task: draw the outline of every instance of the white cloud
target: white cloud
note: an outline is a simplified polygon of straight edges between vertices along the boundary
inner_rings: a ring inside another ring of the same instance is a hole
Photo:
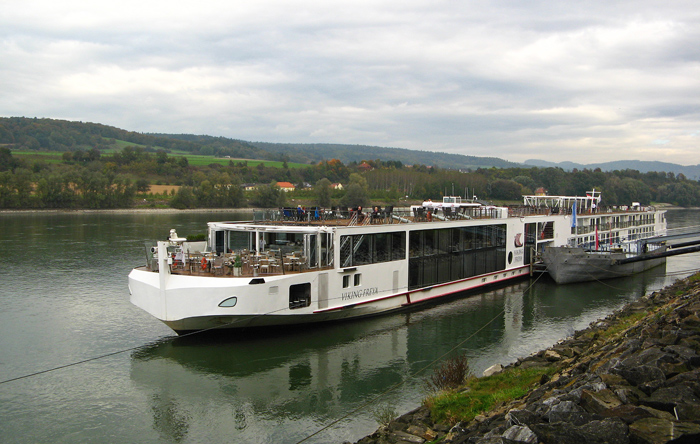
[[[10,0],[0,13],[0,86],[3,92],[0,114],[77,119],[104,123],[138,131],[199,133],[261,141],[357,143],[498,157],[520,162],[533,157],[584,162],[595,158],[656,160],[700,164],[697,136],[700,124],[700,48],[700,14],[692,1],[658,2],[594,1],[581,3],[523,2],[436,2],[340,1],[273,1],[241,2],[135,1],[107,2]]]

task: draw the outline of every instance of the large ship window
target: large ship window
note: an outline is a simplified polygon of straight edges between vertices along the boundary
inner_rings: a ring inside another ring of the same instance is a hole
[[[506,225],[493,225],[412,231],[409,235],[409,290],[471,277],[478,275],[504,270],[506,266]]]
[[[365,265],[375,262],[373,257],[374,243],[374,235],[362,235],[358,236],[353,236],[353,265]]]
[[[311,304],[311,283],[305,283],[303,284],[299,284],[291,285],[289,291],[289,308],[292,309],[307,307]]]
[[[391,239],[390,234],[386,233],[379,233],[374,235],[375,241],[375,257],[377,262],[386,262],[392,259],[390,254],[391,246]]]
[[[356,235],[349,235],[341,236],[341,240],[340,263],[342,267],[347,267],[361,265],[365,265],[405,259],[406,251],[406,232],[393,232],[391,233],[380,233]]]
[[[391,236],[391,249],[390,247],[391,255],[391,260],[401,260],[405,259],[406,253],[406,249],[405,245],[406,241],[406,236],[405,232],[395,232],[390,234]]]

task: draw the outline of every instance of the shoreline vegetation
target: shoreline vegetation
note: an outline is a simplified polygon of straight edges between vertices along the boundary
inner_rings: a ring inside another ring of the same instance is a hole
[[[7,214],[29,214],[33,213],[58,214],[63,213],[68,214],[91,213],[113,213],[117,214],[144,213],[202,213],[245,212],[252,213],[258,211],[275,211],[275,208],[250,207],[234,208],[190,208],[182,209],[162,207],[143,207],[141,208],[125,208],[103,209],[65,209],[61,208],[51,209],[0,209],[0,215]],[[681,209],[688,210],[693,210],[700,209],[700,207],[683,207],[665,203],[659,203],[654,205],[660,209],[673,210],[677,210]]]
[[[0,209],[0,215],[7,214],[31,214],[35,213],[46,214],[72,214],[89,213],[122,214],[155,213],[161,213],[165,214],[172,213],[204,213],[242,212],[252,213],[256,211],[263,211],[271,209],[253,208],[201,208],[187,209],[165,208],[123,208],[121,209],[23,209],[14,209],[12,210]]]
[[[48,119],[0,118],[0,209],[116,209],[173,207],[178,209],[248,207],[277,208],[301,202],[309,207],[399,205],[447,195],[456,195],[492,203],[520,201],[521,196],[542,193],[560,196],[582,196],[593,189],[601,192],[605,206],[627,206],[636,201],[645,206],[658,202],[668,202],[681,207],[700,207],[700,184],[693,173],[689,178],[683,172],[645,171],[626,169],[607,171],[595,168],[565,170],[559,167],[541,167],[500,162],[493,164],[494,158],[480,158],[483,162],[460,165],[454,161],[439,163],[440,153],[433,153],[421,163],[407,151],[371,151],[379,158],[358,156],[355,147],[340,147],[312,155],[302,147],[287,146],[283,152],[269,152],[245,142],[202,136],[149,135],[129,132],[101,125]]]
[[[643,297],[548,348],[503,367],[497,364],[484,372],[491,375],[478,378],[471,376],[459,388],[434,392],[417,409],[386,422],[374,433],[359,440],[357,444],[431,443],[452,444],[470,443],[481,444],[508,443],[548,444],[605,443],[637,444],[692,443],[700,442],[700,272]],[[527,387],[524,394],[519,392],[524,383]],[[479,407],[478,400],[489,399]],[[526,371],[530,380],[522,378]]]

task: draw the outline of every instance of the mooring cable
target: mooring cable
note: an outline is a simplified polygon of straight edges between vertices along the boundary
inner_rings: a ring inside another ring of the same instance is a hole
[[[37,371],[0,381],[0,385],[37,376],[72,367],[86,363],[95,361],[116,355],[137,350],[145,346],[143,345],[138,345],[92,357],[42,370]],[[200,330],[190,332],[180,335],[170,336],[166,336],[159,339],[160,342],[166,342],[201,334],[205,334],[214,330],[223,329],[227,328],[237,323],[246,321],[260,317],[268,316],[289,309],[288,305],[268,312],[250,316],[245,319],[235,319],[230,322]],[[341,299],[341,296],[327,299],[331,301]]]
[[[376,402],[388,393],[400,387],[440,361],[452,353],[496,320],[505,314],[505,308],[489,320],[476,330],[449,350],[416,371],[410,374],[404,379],[396,383],[380,393],[356,407],[344,415],[299,441],[295,444],[300,444],[304,442],[353,415],[362,409]],[[527,288],[522,291],[523,295],[531,289],[544,273],[541,273],[535,280],[530,283]]]

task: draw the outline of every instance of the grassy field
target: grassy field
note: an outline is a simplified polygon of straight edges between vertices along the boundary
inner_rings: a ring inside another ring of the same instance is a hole
[[[225,158],[218,158],[213,156],[197,155],[179,151],[169,153],[168,156],[178,158],[183,157],[187,158],[189,164],[193,166],[206,166],[212,164],[228,165],[232,160],[234,163],[243,162],[247,162],[248,167],[255,167],[261,163],[266,167],[283,168],[283,162],[277,161]],[[13,150],[11,154],[15,157],[27,160],[36,161],[40,160],[49,163],[62,163],[63,152],[53,151]],[[108,155],[114,152],[119,151],[125,146],[138,146],[138,145],[120,141],[114,141],[121,148],[115,149],[100,150],[103,155]],[[306,164],[289,162],[287,166],[291,169],[309,167]]]
[[[63,152],[48,152],[28,150],[13,150],[12,153],[13,157],[26,160],[37,161],[41,160],[47,163],[62,163],[62,158]]]

